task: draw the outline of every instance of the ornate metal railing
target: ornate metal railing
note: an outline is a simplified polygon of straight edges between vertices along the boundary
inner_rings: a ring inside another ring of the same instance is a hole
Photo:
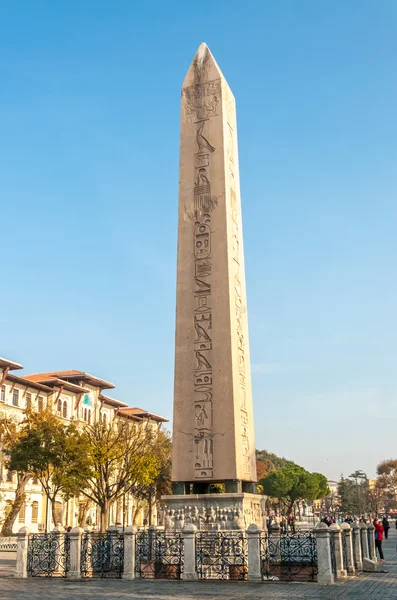
[[[28,576],[33,577],[43,576],[48,577],[56,576],[61,577],[65,577],[69,569],[69,562],[70,542],[68,534],[58,533],[49,533],[45,534],[30,534],[28,538],[27,568]]]
[[[348,571],[348,555],[347,536],[346,531],[342,529],[341,533],[342,545],[343,570],[344,569],[347,573]]]
[[[336,555],[335,550],[335,539],[334,535],[331,531],[329,536],[330,542],[330,546],[331,562],[332,572],[335,578],[337,575]]]
[[[159,531],[150,529],[146,531],[141,531],[136,534],[135,554],[135,568],[137,577],[151,579],[180,579],[184,564],[183,541],[181,533],[170,531]]]
[[[199,579],[219,579],[246,580],[248,572],[248,552],[247,539],[244,532],[232,531],[201,531],[196,533],[196,567]]]
[[[260,543],[262,577],[266,581],[303,581],[312,582],[317,580],[318,569],[317,554],[317,547],[315,535],[310,531],[301,531],[294,534],[288,534],[274,535],[267,533],[262,533]]]
[[[117,578],[121,578],[124,568],[124,536],[120,533],[116,532],[98,533],[90,533],[83,534],[81,544],[81,573],[83,577]]]

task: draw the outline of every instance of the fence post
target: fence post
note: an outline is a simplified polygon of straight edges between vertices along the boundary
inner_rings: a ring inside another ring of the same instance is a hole
[[[318,583],[329,584],[334,583],[334,578],[332,570],[330,543],[330,535],[328,526],[325,523],[321,522],[315,526],[314,532],[316,537],[317,547],[318,573],[317,577]]]
[[[128,580],[132,580],[136,578],[135,564],[135,560],[136,534],[138,530],[136,526],[129,526],[124,529],[124,570],[121,578]]]
[[[348,523],[345,522],[341,524],[341,530],[342,536],[345,536],[346,545],[347,563],[347,574],[354,574],[355,570],[353,550],[352,529]]]
[[[184,546],[184,569],[180,577],[184,580],[194,580],[198,579],[198,575],[196,569],[196,535],[197,527],[192,523],[186,525],[182,531],[183,542]]]
[[[372,523],[368,525],[368,538],[369,552],[369,556],[373,561],[377,562],[376,548],[375,545],[375,528],[372,524]]]
[[[28,550],[28,545],[29,535],[30,531],[28,527],[22,527],[17,534],[17,549],[16,566],[16,570],[14,576],[16,578],[27,578],[28,576],[27,572]]]
[[[343,553],[342,546],[341,531],[339,526],[336,522],[329,526],[330,535],[334,536],[335,561],[336,565],[336,577],[338,578],[347,576],[347,572],[344,568],[343,561]]]
[[[262,581],[261,558],[261,534],[262,530],[255,524],[250,524],[246,531],[248,550],[248,581]]]
[[[361,571],[363,567],[362,561],[362,557],[360,528],[358,524],[354,522],[352,525],[353,541],[353,546],[355,561],[355,568]]]
[[[79,527],[75,527],[69,532],[70,542],[70,569],[67,573],[67,578],[74,579],[81,579],[81,546],[82,536],[84,532],[84,529]]]
[[[368,544],[367,523],[361,523],[359,524],[360,532],[360,536],[362,551],[362,558],[369,558],[368,545]]]

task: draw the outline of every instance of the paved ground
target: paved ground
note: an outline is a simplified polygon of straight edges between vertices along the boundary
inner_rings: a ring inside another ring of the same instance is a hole
[[[397,530],[390,530],[389,540],[384,542],[387,573],[371,574],[364,574],[332,586],[323,586],[314,583],[310,584],[293,583],[289,584],[271,583],[252,584],[244,582],[203,582],[195,583],[172,581],[150,581],[138,580],[133,582],[105,580],[91,580],[77,583],[61,579],[48,579],[36,578],[25,580],[12,579],[12,568],[16,556],[9,553],[0,553],[0,600],[46,600],[52,597],[56,600],[170,600],[178,599],[182,600],[266,600],[270,599],[281,600],[340,600],[397,600]]]

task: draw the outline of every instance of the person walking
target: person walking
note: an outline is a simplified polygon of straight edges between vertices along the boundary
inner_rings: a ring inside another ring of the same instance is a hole
[[[375,518],[373,522],[373,525],[375,529],[375,544],[377,551],[378,549],[380,559],[383,564],[384,562],[384,556],[383,552],[382,545],[384,530],[383,526],[379,523],[377,518]]]
[[[384,533],[385,539],[388,539],[388,530],[390,529],[390,525],[388,520],[386,516],[384,516],[382,520],[382,525],[384,529]]]

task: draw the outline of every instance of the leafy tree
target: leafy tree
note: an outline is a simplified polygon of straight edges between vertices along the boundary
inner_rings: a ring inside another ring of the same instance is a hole
[[[108,527],[109,510],[112,503],[116,502],[125,494],[131,493],[140,486],[149,485],[155,478],[158,472],[157,458],[155,453],[151,452],[153,445],[153,439],[156,434],[149,423],[137,423],[121,417],[116,423],[106,424],[98,422],[85,428],[83,435],[86,439],[91,467],[84,484],[81,489],[81,493],[94,502],[100,508],[100,528],[102,532]]]
[[[266,471],[267,472],[273,471],[281,468],[285,466],[295,464],[291,461],[284,458],[280,457],[273,453],[271,453],[266,450],[256,450],[256,459],[265,465]],[[258,481],[261,479],[258,475]]]
[[[329,493],[326,477],[318,473],[311,473],[298,465],[294,464],[287,464],[276,471],[272,471],[259,482],[263,487],[263,491],[266,495],[277,498],[282,501],[286,506],[286,510],[287,516],[291,514],[294,503],[298,500],[312,501],[323,497]]]
[[[256,460],[256,466],[257,476],[257,480],[260,481],[265,475],[268,471],[266,464],[259,460]]]
[[[13,525],[26,497],[25,490],[27,484],[32,476],[29,471],[19,470],[16,472],[17,482],[14,494],[14,498],[11,509],[4,519],[1,532],[1,536],[12,536]],[[20,433],[17,420],[9,416],[5,413],[0,414],[0,442],[1,444],[0,453],[2,450],[5,456],[11,447],[17,443]],[[11,471],[8,456],[4,462],[4,466]]]
[[[171,494],[171,455],[172,445],[169,433],[165,431],[159,431],[152,439],[147,449],[151,462],[155,466],[152,470],[151,477],[144,478],[141,482],[137,482],[132,491],[135,498],[145,500],[147,505],[148,513],[148,524],[152,526],[152,510],[155,503],[160,501],[161,495]]]
[[[85,440],[73,424],[65,426],[49,409],[41,412],[26,411],[26,416],[20,427],[18,439],[7,450],[9,457],[9,466],[11,470],[32,474],[39,479],[45,493],[52,506],[52,514],[54,525],[58,525],[55,504],[57,495],[61,494],[66,498],[77,495],[84,484],[89,471],[89,463]]]
[[[384,506],[386,515],[390,509],[396,505],[397,495],[397,459],[389,459],[381,462],[377,467],[377,475],[378,473],[377,485],[378,489],[383,491]]]

